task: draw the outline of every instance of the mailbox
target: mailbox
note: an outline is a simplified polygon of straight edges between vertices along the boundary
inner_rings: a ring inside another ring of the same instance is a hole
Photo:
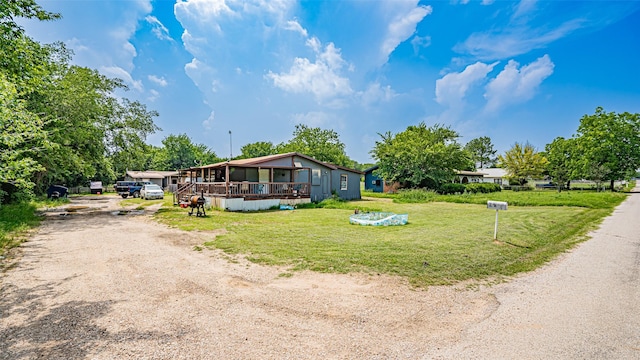
[[[487,207],[488,209],[501,210],[507,210],[508,204],[507,202],[495,201],[488,201],[487,203]]]

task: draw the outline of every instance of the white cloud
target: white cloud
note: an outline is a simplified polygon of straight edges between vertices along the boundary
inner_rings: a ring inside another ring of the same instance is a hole
[[[178,0],[174,6],[174,13],[177,14],[194,19],[200,19],[200,22],[205,23],[213,20],[216,18],[223,16],[238,16],[227,4],[227,1],[223,0]]]
[[[365,91],[360,94],[361,95],[362,103],[366,106],[368,106],[383,102],[387,102],[394,98],[396,94],[389,85],[383,87],[379,82],[375,82],[370,84]]]
[[[133,79],[129,72],[120,67],[116,66],[110,66],[108,67],[101,67],[100,70],[101,73],[109,77],[113,77],[118,78],[122,80],[129,86],[139,91],[143,91],[143,86],[141,81]]]
[[[543,32],[525,27],[519,27],[506,32],[498,33],[477,33],[473,34],[462,44],[457,45],[453,50],[463,53],[468,53],[482,60],[502,59],[515,56],[526,53],[534,49],[544,48],[550,43],[562,38],[581,27],[583,23],[583,19],[577,19],[567,22],[556,28],[547,32]]]
[[[211,130],[213,126],[215,119],[215,113],[212,109],[208,118],[202,122],[202,126],[207,130]]]
[[[595,26],[595,21],[588,22],[584,15],[580,16],[574,12],[559,18],[570,19],[562,22],[556,22],[557,17],[546,16],[547,13],[554,11],[546,8],[542,11],[537,8],[537,0],[522,0],[514,7],[511,15],[507,18],[503,18],[504,24],[500,26],[500,20],[496,19],[494,25],[491,30],[473,33],[462,43],[456,45],[453,51],[471,55],[483,61],[509,58],[530,52],[531,50],[544,48],[549,44],[565,37],[577,30],[587,26]],[[535,25],[529,25],[535,21]]]
[[[515,20],[531,13],[535,10],[537,2],[537,0],[521,0],[518,4],[514,13],[511,20]]]
[[[164,78],[165,77],[158,77],[154,75],[150,75],[149,74],[148,79],[157,85],[161,86],[162,87],[166,87],[168,83],[167,82]]]
[[[409,1],[403,3],[397,2],[397,6],[409,5],[407,9],[392,19],[387,28],[387,32],[381,46],[380,51],[384,64],[387,61],[389,56],[396,48],[396,47],[415,33],[417,24],[422,21],[424,17],[432,13],[432,6],[417,5],[417,1]],[[396,1],[392,4],[396,5]]]
[[[481,5],[490,5],[494,3],[496,1],[494,0],[482,0],[481,3]]]
[[[280,25],[290,10],[295,4],[294,0],[178,0],[174,6],[174,13],[177,19],[182,23],[193,23],[203,29],[212,28],[219,34],[223,34],[223,29],[224,25],[237,20],[244,20],[248,17],[257,18],[261,20],[253,23],[258,24]]]
[[[302,27],[297,20],[290,20],[288,21],[287,21],[284,27],[285,30],[288,30],[300,33],[303,37],[307,38],[308,36],[307,30]]]
[[[317,37],[311,37],[313,38],[309,38],[306,42],[306,45],[312,49],[317,53],[320,52],[321,48],[321,43]]]
[[[158,39],[163,40],[167,40],[171,42],[173,42],[174,41],[169,34],[169,31],[156,17],[149,15],[144,19],[152,26],[152,31],[156,36]]]
[[[202,62],[196,58],[193,58],[191,62],[185,65],[185,71],[186,73],[198,87],[207,83],[211,83],[211,78],[213,77],[215,72],[214,69],[207,65],[206,63]]]
[[[486,87],[486,91],[484,96],[487,101],[486,110],[490,112],[497,110],[507,105],[524,102],[532,98],[542,81],[551,75],[554,69],[554,65],[547,54],[527,65],[523,66],[519,69],[519,63],[511,59],[504,68]]]
[[[157,90],[153,89],[152,89],[148,92],[150,92],[150,96],[147,98],[150,102],[154,102],[160,95],[160,94]]]
[[[436,80],[436,86],[435,90],[436,100],[439,104],[451,107],[457,106],[461,106],[464,98],[471,86],[485,79],[487,75],[499,63],[487,64],[481,62],[477,62],[468,66],[461,72],[448,73],[440,79]]]
[[[418,37],[420,36],[416,36],[412,38],[411,43],[413,47],[415,56],[419,53],[420,49],[429,47],[431,44],[431,38],[430,36]]]
[[[339,74],[342,68],[346,63],[342,58],[340,51],[333,43],[329,43],[325,48],[323,52],[319,52],[319,41],[316,39],[307,44],[316,51],[316,61],[312,62],[306,58],[295,58],[294,63],[287,73],[276,74],[270,71],[265,78],[272,80],[275,86],[289,92],[298,93],[312,93],[318,101],[322,102],[337,97],[349,95],[353,92],[348,78],[343,77]]]

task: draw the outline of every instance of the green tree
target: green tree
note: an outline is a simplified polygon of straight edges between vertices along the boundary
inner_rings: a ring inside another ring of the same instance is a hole
[[[579,150],[582,155],[580,163],[582,174],[586,177],[593,176],[595,167],[601,166],[608,171],[602,180],[609,180],[611,189],[613,190],[614,181],[631,177],[640,167],[640,114],[605,112],[602,107],[598,107],[593,115],[585,115],[581,118],[576,137]],[[600,175],[603,172],[597,171]]]
[[[42,120],[25,109],[24,102],[18,98],[16,88],[0,72],[0,183],[10,183],[15,185],[24,192],[29,192],[33,187],[32,175],[43,168],[35,159],[35,155],[46,150],[52,146],[47,139],[46,133],[43,129],[43,124]],[[0,203],[3,195],[0,191]]]
[[[164,163],[159,164],[162,168],[157,170],[173,170],[184,169],[196,166],[209,164],[219,162],[220,160],[213,151],[209,149],[206,145],[200,144],[194,144],[190,138],[186,134],[174,135],[173,134],[166,137],[161,141],[163,145],[161,158],[164,159]]]
[[[251,143],[244,145],[241,149],[241,155],[237,158],[244,159],[272,155],[276,154],[276,147],[270,142],[260,141],[258,142]]]
[[[547,172],[556,183],[558,186],[558,190],[560,193],[564,184],[568,184],[571,179],[575,177],[577,173],[576,168],[576,139],[565,139],[562,137],[558,137],[549,144],[545,145],[546,157],[548,161],[547,166]]]
[[[437,188],[442,184],[453,179],[457,170],[468,170],[474,167],[469,155],[456,140],[460,136],[454,130],[437,124],[432,127],[427,127],[423,122],[416,126],[409,126],[405,131],[394,135],[389,132],[380,135],[382,140],[377,141],[371,153],[373,158],[377,160],[379,165],[378,174],[388,182],[398,182],[410,187],[420,187]]]
[[[297,152],[314,158],[321,161],[331,163],[337,165],[349,167],[353,166],[353,161],[345,154],[345,145],[340,141],[339,136],[335,131],[318,128],[311,128],[303,124],[297,124],[293,133],[293,137],[288,143],[280,144],[276,147],[277,153],[292,152]]]
[[[42,45],[28,37],[14,19],[20,17],[53,20],[59,18],[58,14],[46,12],[32,0],[12,0],[0,2],[0,71],[15,87],[19,99],[24,101],[24,109],[34,115],[29,118],[35,121],[40,120],[39,126],[47,135],[50,146],[30,158],[35,161],[33,180],[41,192],[50,183],[64,183],[71,186],[86,184],[91,178],[110,182],[114,177],[120,161],[128,156],[118,154],[138,155],[143,151],[146,135],[157,130],[152,118],[158,114],[148,110],[139,103],[116,98],[113,94],[116,89],[127,89],[122,80],[106,78],[94,70],[68,65],[71,54],[62,43]]]
[[[481,137],[470,140],[465,146],[465,149],[471,154],[471,158],[475,165],[480,164],[479,168],[491,167],[496,160],[496,156],[497,150],[495,150],[490,138],[486,136]]]
[[[543,154],[537,151],[534,146],[527,142],[523,145],[516,142],[513,147],[504,154],[499,156],[498,160],[501,166],[506,169],[510,183],[517,183],[521,185],[526,184],[528,180],[541,178],[547,166],[547,160]]]
[[[116,98],[113,94],[116,89],[126,89],[121,80],[108,78],[91,69],[74,66],[69,66],[58,74],[48,87],[39,92],[38,101],[33,100],[31,106],[39,113],[47,114],[46,128],[52,142],[61,145],[51,151],[40,155],[39,161],[47,169],[39,174],[40,182],[44,185],[51,183],[64,183],[72,186],[85,184],[92,179],[98,179],[104,182],[110,182],[124,175],[124,171],[146,161],[146,137],[159,129],[153,122],[153,118],[158,115],[155,111],[148,111],[145,106],[137,102]]]

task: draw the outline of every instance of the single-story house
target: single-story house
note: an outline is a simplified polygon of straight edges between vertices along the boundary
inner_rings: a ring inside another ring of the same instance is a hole
[[[457,171],[456,174],[456,182],[464,184],[471,183],[476,183],[483,182],[484,176],[484,172],[468,171]]]
[[[500,168],[486,168],[482,169],[478,169],[485,174],[482,180],[484,182],[494,183],[498,184],[502,186],[508,186],[510,181],[506,178],[507,174],[507,170]]]
[[[365,170],[364,173],[364,189],[369,191],[376,192],[384,192],[384,180],[378,176],[372,173],[380,167],[376,165]]]
[[[301,203],[318,202],[330,197],[334,193],[344,200],[360,199],[360,178],[363,173],[357,170],[322,162],[311,157],[295,152],[253,158],[234,160],[184,169],[180,172],[187,174],[186,182],[178,184],[178,190],[174,193],[176,202],[189,194],[202,194],[212,206],[232,211],[262,210],[283,204],[292,205]]]
[[[179,171],[153,171],[149,170],[147,171],[126,171],[125,181],[148,181],[158,185],[164,188],[169,188],[178,184],[179,180]]]
[[[370,168],[369,168],[364,171],[364,189],[374,192],[394,193],[397,192],[400,187],[400,183],[396,182],[387,182],[378,176],[372,173],[380,167],[376,165]]]

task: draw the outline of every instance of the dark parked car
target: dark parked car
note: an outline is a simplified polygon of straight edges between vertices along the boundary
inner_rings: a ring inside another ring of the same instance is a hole
[[[123,198],[127,198],[129,195],[137,199],[140,195],[140,191],[145,184],[153,184],[147,181],[142,182],[136,181],[117,181],[115,188],[116,192]]]
[[[68,188],[60,185],[51,185],[47,190],[47,197],[49,198],[56,199],[62,197],[67,197],[68,193]]]

